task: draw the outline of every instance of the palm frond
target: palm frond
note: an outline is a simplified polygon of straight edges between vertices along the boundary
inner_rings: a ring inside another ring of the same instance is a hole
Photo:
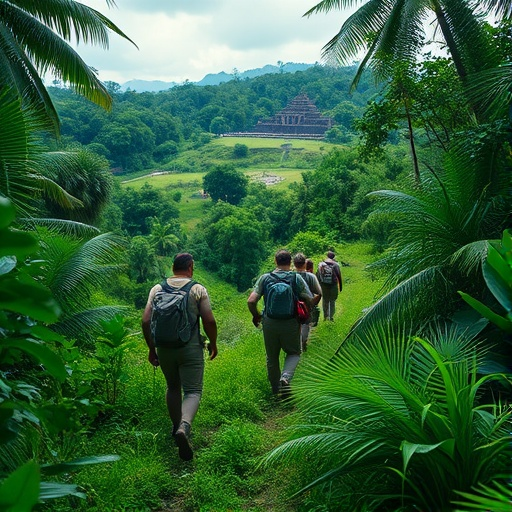
[[[76,339],[87,342],[94,341],[103,331],[102,324],[111,320],[117,315],[126,313],[127,307],[116,305],[106,305],[82,310],[78,312],[69,314],[66,312],[62,318],[56,323],[52,325],[52,329],[70,339]]]
[[[493,12],[500,19],[505,19],[509,18],[512,14],[512,4],[511,0],[484,0],[480,2],[480,3],[491,12]]]
[[[40,73],[44,74],[50,71],[56,76],[72,86],[78,93],[107,109],[111,109],[112,99],[105,87],[96,76],[94,72],[81,58],[73,48],[50,28],[40,23],[32,16],[20,10],[18,14],[17,26],[22,27],[21,31],[22,41],[19,36],[16,41],[21,48],[20,54],[26,54],[29,60]]]
[[[82,41],[87,44],[99,45],[104,48],[108,48],[109,40],[108,29],[126,39],[136,46],[134,42],[111,21],[93,8],[73,0],[46,0],[43,5],[41,2],[26,0],[12,0],[13,8],[19,8],[18,16],[22,16],[24,12],[29,13],[31,17],[38,20],[57,33],[61,37],[68,41],[74,38],[78,43]]]
[[[358,55],[362,48],[366,48],[369,45],[376,34],[380,33],[390,12],[388,4],[377,0],[371,0],[362,6],[344,22],[338,33],[323,47],[322,54],[325,59],[330,62],[336,62],[339,64],[346,64],[352,59]]]
[[[93,70],[80,57],[67,42],[74,38],[78,41],[108,47],[109,30],[135,44],[119,28],[106,17],[94,9],[74,0],[50,0],[43,2],[31,0],[0,1],[0,84],[16,88],[19,97],[26,98],[26,103],[36,107],[40,112],[43,107],[58,134],[59,124],[58,116],[39,74],[50,71],[70,84],[74,90],[107,109],[111,107],[112,100],[105,87],[98,79]],[[111,0],[106,4],[115,5]]]
[[[480,240],[466,245],[457,250],[451,257],[450,264],[458,267],[461,271],[467,275],[473,274],[481,270],[482,266],[487,254],[488,242],[485,240]]]
[[[50,233],[68,236],[74,239],[88,239],[99,234],[100,230],[93,226],[79,222],[61,219],[47,218],[39,218],[33,217],[31,218],[22,218],[18,219],[19,222],[25,229],[36,230],[38,226],[47,228]]]
[[[401,321],[416,326],[426,318],[435,316],[441,304],[445,303],[445,291],[447,287],[447,281],[441,266],[430,266],[396,285],[364,312],[352,327],[347,335],[347,339],[356,334],[360,336],[375,324],[389,323],[395,325],[399,325]]]
[[[47,122],[47,128],[51,128],[58,134],[59,121],[58,114],[42,81],[31,61],[21,49],[18,44],[12,33],[6,26],[2,24],[0,19],[0,86],[15,90],[19,98],[23,100],[23,104],[30,107],[36,115],[40,115],[43,120]]]
[[[479,104],[479,109],[487,120],[502,119],[506,117],[509,106],[512,100],[512,92],[511,88],[512,78],[512,63],[504,63],[498,67],[484,70],[471,76],[467,90],[468,96],[473,104]]]
[[[309,17],[313,14],[321,13],[325,13],[329,12],[333,10],[343,10],[365,2],[367,0],[322,0],[316,5],[307,11],[304,15]]]

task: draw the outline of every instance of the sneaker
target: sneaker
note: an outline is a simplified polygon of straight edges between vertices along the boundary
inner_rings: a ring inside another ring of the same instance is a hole
[[[192,460],[193,456],[193,451],[190,444],[190,433],[191,427],[189,423],[182,421],[175,435],[175,441],[178,448],[179,457],[184,461],[188,461]]]

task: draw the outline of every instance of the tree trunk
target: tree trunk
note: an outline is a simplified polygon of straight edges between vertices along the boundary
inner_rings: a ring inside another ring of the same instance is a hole
[[[464,83],[467,75],[467,73],[463,61],[455,41],[443,10],[437,1],[434,1],[433,5],[435,14],[441,30],[453,60],[457,73]]]

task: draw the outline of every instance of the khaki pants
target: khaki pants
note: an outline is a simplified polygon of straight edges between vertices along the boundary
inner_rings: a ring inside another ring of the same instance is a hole
[[[281,378],[285,378],[289,382],[293,377],[296,368],[299,362],[301,350],[300,343],[300,325],[295,318],[285,320],[271,319],[264,316],[262,323],[266,353],[267,373],[273,394],[279,393],[279,386]],[[280,357],[281,350],[286,354],[282,372],[280,366]]]
[[[321,283],[322,295],[322,304],[324,319],[334,320],[333,319],[335,312],[335,304],[338,297],[338,283],[329,285]]]
[[[179,390],[183,389],[182,414],[182,419],[191,425],[194,418],[198,410],[203,387],[204,365],[204,350],[199,338],[199,334],[194,334],[192,338],[185,347],[177,348],[157,347],[157,353],[161,369],[166,380],[168,389]]]

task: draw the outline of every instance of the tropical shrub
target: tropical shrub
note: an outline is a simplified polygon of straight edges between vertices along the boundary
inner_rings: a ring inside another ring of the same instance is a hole
[[[488,244],[488,250],[487,257],[483,265],[483,273],[486,284],[494,297],[505,311],[505,315],[500,315],[496,313],[486,305],[465,293],[460,291],[459,293],[467,303],[473,307],[484,317],[488,319],[508,334],[512,333],[512,235],[510,230],[505,230],[503,234],[501,242],[490,241]]]
[[[16,213],[9,199],[0,197],[0,421],[0,509],[15,511],[30,511],[39,501],[70,495],[81,497],[85,496],[75,485],[56,482],[41,482],[41,474],[51,476],[77,469],[81,466],[104,461],[117,460],[114,456],[88,457],[67,462],[60,462],[58,452],[50,449],[50,437],[56,438],[64,432],[72,433],[81,428],[78,416],[86,406],[52,393],[69,376],[63,361],[52,346],[65,340],[46,326],[56,322],[61,312],[59,305],[53,298],[51,292],[34,277],[38,272],[38,263],[32,260],[22,261],[37,250],[38,240],[30,234],[9,229]],[[20,448],[26,438],[36,431],[39,445],[43,445],[42,456],[47,460],[50,452],[50,464],[41,464],[36,458],[37,450],[31,452]]]
[[[298,492],[302,493],[317,486],[327,486],[338,497],[337,509],[356,510],[448,510],[461,493],[469,493],[478,485],[504,484],[511,454],[509,427],[512,411],[511,406],[482,396],[489,383],[497,379],[512,384],[510,376],[495,374],[479,378],[478,365],[485,351],[475,339],[475,333],[461,332],[447,326],[421,338],[393,332],[383,326],[376,327],[363,338],[346,341],[333,358],[309,363],[303,377],[294,381],[294,392],[304,422],[294,427],[291,439],[274,449],[265,460],[266,464],[302,464],[315,459],[314,474]]]

